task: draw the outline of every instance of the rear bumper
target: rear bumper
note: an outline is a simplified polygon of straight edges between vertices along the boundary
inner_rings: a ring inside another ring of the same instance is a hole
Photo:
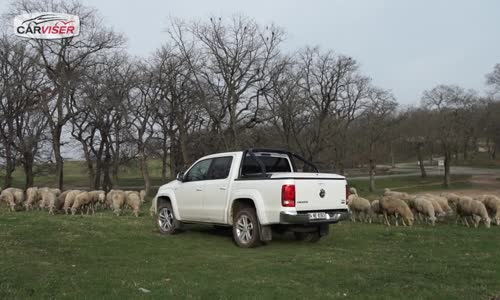
[[[345,210],[331,210],[325,211],[327,217],[324,219],[315,219],[311,220],[309,217],[308,212],[300,212],[296,213],[284,212],[280,212],[280,224],[327,224],[336,223],[340,221],[347,220],[349,217],[349,212],[346,208]]]

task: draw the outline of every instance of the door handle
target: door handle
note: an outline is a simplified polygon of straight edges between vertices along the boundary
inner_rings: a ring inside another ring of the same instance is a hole
[[[204,190],[200,187],[197,187],[196,190],[197,191],[201,191]]]
[[[228,188],[225,186],[223,186],[218,188],[221,190],[225,190]]]

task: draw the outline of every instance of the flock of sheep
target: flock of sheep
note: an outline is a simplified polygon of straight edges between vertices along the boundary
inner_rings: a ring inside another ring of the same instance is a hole
[[[47,209],[51,215],[58,211],[74,215],[79,211],[83,214],[85,208],[88,215],[91,210],[93,215],[97,207],[110,208],[116,215],[120,215],[124,208],[128,207],[132,210],[134,215],[138,217],[141,205],[144,203],[145,194],[145,190],[137,191],[110,190],[107,194],[101,190],[92,191],[76,190],[69,190],[62,192],[58,189],[44,187],[42,188],[32,187],[25,190],[17,188],[8,188],[1,191],[0,196],[0,203],[5,202],[9,207],[12,212],[23,208],[28,211],[37,208],[41,210]]]
[[[387,226],[391,225],[389,218],[392,217],[398,227],[398,219],[401,220],[403,225],[413,225],[415,220],[428,223],[434,226],[437,219],[455,215],[457,224],[460,218],[466,226],[469,227],[468,218],[476,228],[481,221],[489,229],[492,219],[496,225],[500,225],[500,198],[494,195],[485,194],[474,198],[466,196],[449,193],[443,193],[439,195],[426,194],[418,195],[411,195],[407,193],[398,192],[385,189],[383,194],[379,200],[370,201],[359,196],[355,188],[350,188],[350,195],[347,200],[349,208],[351,212],[351,220],[355,222],[357,218],[362,221],[371,223],[373,217],[379,218],[383,216],[383,221]]]

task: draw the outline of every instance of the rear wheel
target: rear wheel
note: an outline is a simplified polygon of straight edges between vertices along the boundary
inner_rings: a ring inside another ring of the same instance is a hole
[[[237,212],[234,218],[233,227],[233,237],[235,242],[239,247],[246,248],[250,248],[258,246],[260,242],[259,222],[254,208],[247,207],[242,209]]]
[[[317,242],[319,241],[321,237],[319,231],[315,231],[313,232],[294,232],[295,238],[298,240],[308,242]]]
[[[168,203],[162,203],[158,208],[157,221],[157,225],[160,233],[165,234],[171,235],[179,232],[182,224],[176,219],[172,208],[171,203],[167,202]]]

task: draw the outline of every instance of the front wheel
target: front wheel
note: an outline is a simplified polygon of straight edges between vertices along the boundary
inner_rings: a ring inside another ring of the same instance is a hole
[[[165,234],[171,235],[179,232],[180,228],[181,228],[181,224],[175,217],[172,207],[170,203],[164,203],[159,206],[157,217],[157,225],[160,233]]]
[[[248,208],[250,207],[239,210],[234,218],[233,227],[233,237],[235,242],[239,247],[246,248],[250,248],[258,246],[260,242],[259,224],[257,216],[254,208]]]

